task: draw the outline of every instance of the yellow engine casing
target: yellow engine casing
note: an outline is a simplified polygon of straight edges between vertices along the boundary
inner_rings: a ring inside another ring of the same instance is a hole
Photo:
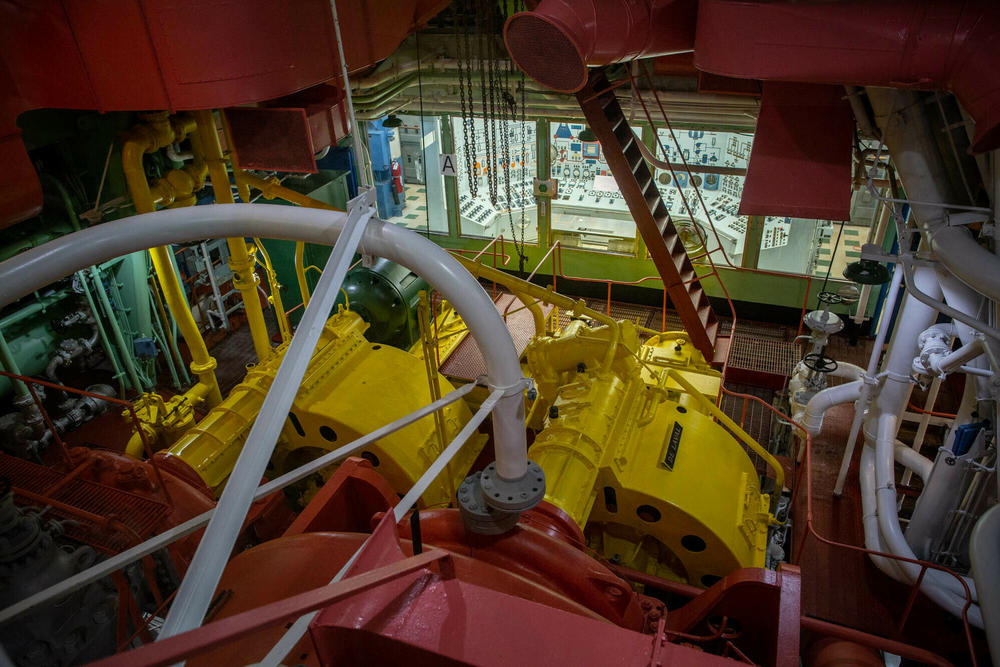
[[[742,445],[666,375],[666,369],[675,369],[713,402],[719,391],[720,377],[681,333],[659,336],[640,346],[634,331],[625,325],[616,360],[610,370],[599,367],[609,328],[592,328],[574,321],[559,336],[536,341],[528,348],[528,362],[540,389],[532,414],[538,434],[528,456],[546,471],[547,501],[566,511],[584,531],[591,546],[609,560],[657,575],[706,586],[738,567],[764,566],[769,522],[769,497],[760,491],[757,471]]]
[[[432,402],[424,362],[401,349],[369,342],[362,336],[368,325],[354,312],[340,311],[327,322],[284,427],[267,474],[274,477],[371,432]],[[195,471],[213,491],[221,493],[286,350],[282,347],[266,362],[250,367],[245,378],[224,401],[186,432],[162,456],[178,458]],[[405,493],[439,454],[442,448],[431,415],[375,442],[355,454],[372,460],[380,474],[400,493]],[[477,433],[421,498],[423,506],[448,505],[487,438]],[[472,416],[464,402],[458,401],[443,409],[448,443]],[[442,395],[454,389],[445,377],[437,376]],[[336,467],[330,466],[322,477],[327,478]]]

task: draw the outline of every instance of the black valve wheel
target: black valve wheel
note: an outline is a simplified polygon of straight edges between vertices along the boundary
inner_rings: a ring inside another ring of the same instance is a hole
[[[809,369],[813,371],[826,374],[835,371],[838,367],[838,363],[832,358],[822,353],[809,353],[803,359],[803,364]]]
[[[819,293],[817,298],[820,303],[831,305],[839,304],[843,302],[843,297],[836,292],[824,291]]]

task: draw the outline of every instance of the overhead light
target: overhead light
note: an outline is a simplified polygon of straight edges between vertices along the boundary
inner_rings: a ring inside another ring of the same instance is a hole
[[[382,122],[382,126],[388,128],[394,128],[402,126],[403,122],[394,114],[389,114],[386,119]]]
[[[578,138],[580,141],[589,142],[594,142],[598,141],[597,137],[589,127],[590,126],[585,126],[583,130],[579,133]]]
[[[861,260],[848,264],[844,271],[844,277],[853,282],[868,285],[884,284],[889,281],[890,275],[888,269],[878,262],[874,260],[866,259]]]

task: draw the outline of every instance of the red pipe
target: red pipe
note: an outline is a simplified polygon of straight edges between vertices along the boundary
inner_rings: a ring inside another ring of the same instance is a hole
[[[699,70],[737,78],[952,91],[977,124],[971,151],[980,152],[1000,147],[1000,80],[995,63],[1000,62],[1000,3],[989,0],[899,0],[875,3],[868,0],[785,2],[749,2],[745,0],[700,0],[695,43],[695,65]]]
[[[526,74],[542,85],[561,92],[572,93],[580,90],[587,82],[587,67],[612,64],[639,58],[689,52],[693,49],[696,0],[543,0],[534,11],[518,12],[508,19],[504,28],[504,39],[511,57]]]

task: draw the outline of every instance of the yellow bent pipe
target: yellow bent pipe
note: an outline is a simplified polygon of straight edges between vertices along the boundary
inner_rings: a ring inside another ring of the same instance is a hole
[[[146,124],[135,127],[126,139],[122,149],[123,170],[137,213],[154,212],[157,204],[170,205],[179,198],[186,199],[202,185],[204,165],[195,164],[183,169],[187,179],[174,179],[174,183],[181,184],[185,180],[189,182],[192,189],[186,192],[180,191],[167,179],[160,179],[150,187],[141,163],[144,156],[183,138],[194,126],[182,120],[172,125],[166,112],[148,116]],[[194,393],[204,397],[208,407],[213,407],[222,401],[221,393],[214,372],[216,361],[210,355],[185,299],[168,247],[157,247],[149,250],[159,283],[167,306],[174,318],[192,356],[191,369],[203,387]]]
[[[565,310],[571,311],[578,316],[585,315],[610,327],[611,337],[609,346],[601,370],[610,370],[613,363],[621,335],[619,323],[611,317],[587,307],[582,300],[578,300],[556,293],[550,288],[544,288],[497,269],[458,255],[453,256],[475,277],[494,281],[506,287],[525,304],[531,313],[535,324],[536,336],[545,331],[544,317],[538,302],[550,303]]]
[[[227,238],[230,256],[229,265],[233,275],[232,284],[240,292],[255,351],[259,361],[264,361],[272,355],[271,343],[258,294],[258,278],[255,271],[254,260],[243,238]],[[194,111],[197,127],[197,134],[192,136],[192,149],[196,157],[200,157],[207,165],[215,197],[216,203],[229,204],[235,203],[229,181],[228,173],[212,110]]]

